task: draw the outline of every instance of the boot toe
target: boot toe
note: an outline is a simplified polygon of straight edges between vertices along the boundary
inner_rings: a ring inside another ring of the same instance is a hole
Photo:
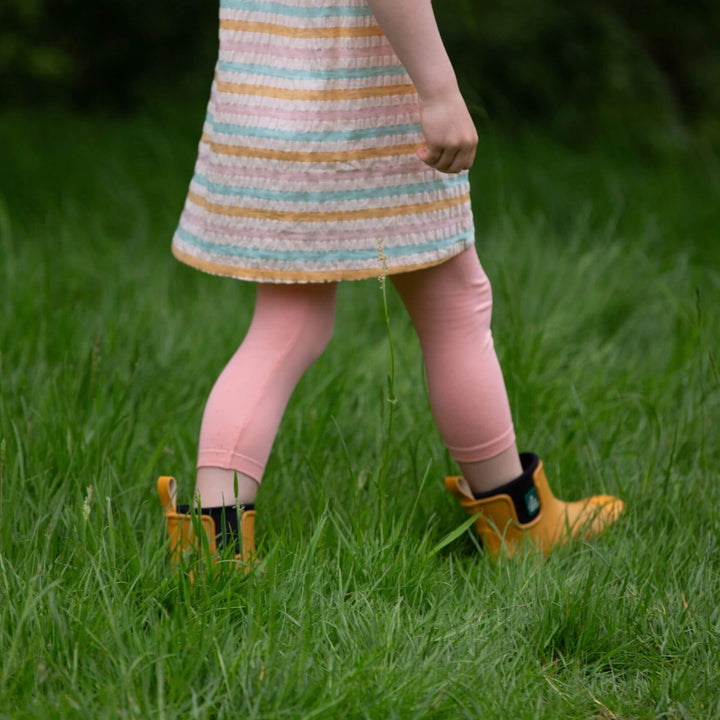
[[[594,505],[601,509],[602,515],[609,520],[614,521],[624,512],[624,502],[620,499],[613,496],[605,495],[601,495],[592,497],[591,499]]]
[[[584,523],[585,527],[585,536],[587,540],[598,536],[604,532],[608,527],[617,521],[620,516],[624,511],[624,505],[623,501],[612,496],[604,495],[598,495],[590,498],[585,510],[585,514],[588,522]]]

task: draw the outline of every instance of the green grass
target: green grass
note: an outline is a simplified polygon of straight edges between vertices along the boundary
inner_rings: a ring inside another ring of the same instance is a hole
[[[539,136],[503,137],[483,129],[472,179],[478,250],[495,289],[494,336],[509,390],[520,448],[540,453],[556,494],[571,500],[602,490],[618,494],[627,502],[627,516],[596,544],[576,543],[548,557],[491,564],[469,531],[433,552],[465,519],[441,479],[454,468],[431,421],[418,343],[395,291],[387,294],[396,371],[393,429],[388,437],[387,376],[391,365],[382,296],[377,280],[341,284],[335,338],[292,395],[259,495],[257,538],[266,574],[244,579],[230,572],[194,585],[170,572],[165,529],[154,485],[158,474],[174,474],[189,499],[202,407],[216,376],[243,337],[254,305],[252,285],[203,275],[174,261],[168,249],[190,179],[204,107],[121,120],[5,112],[0,117],[3,151],[0,192],[0,718],[716,718],[720,717],[720,490],[718,485],[720,408],[720,162],[713,153],[689,138],[650,152],[604,143],[582,150],[553,145]]]

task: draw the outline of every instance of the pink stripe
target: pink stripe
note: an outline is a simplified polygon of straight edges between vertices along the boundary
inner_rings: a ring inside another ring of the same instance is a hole
[[[275,108],[267,107],[261,108],[249,105],[232,103],[226,100],[218,100],[221,94],[217,93],[212,111],[217,121],[223,116],[225,122],[231,122],[231,117],[240,120],[246,117],[274,118],[299,121],[305,119],[313,123],[312,129],[318,129],[317,122],[325,119],[332,120],[350,120],[367,117],[375,119],[379,117],[390,118],[402,115],[414,114],[419,112],[419,104],[415,102],[407,102],[402,104],[381,106],[373,105],[343,109],[320,111],[316,108],[310,110],[288,109],[287,102]]]
[[[396,65],[399,61],[387,39],[382,44],[373,46],[352,46],[353,39],[345,39],[344,44],[340,46],[336,45],[327,47],[301,47],[283,46],[277,48],[277,54],[273,52],[274,48],[268,45],[237,39],[231,40],[221,36],[220,54],[223,59],[226,51],[234,51],[249,54],[258,54],[276,57],[280,60],[279,67],[285,67],[281,61],[286,58],[294,58],[304,60],[311,60],[315,58],[345,59],[350,58],[362,58],[367,57],[381,59],[390,57],[396,59]],[[358,38],[354,41],[367,41],[367,38]]]
[[[360,187],[366,188],[385,187],[388,183],[381,182],[381,178],[386,178],[392,183],[396,176],[408,175],[411,182],[436,180],[440,172],[424,165],[418,170],[418,163],[422,162],[418,157],[415,160],[385,169],[371,164],[347,172],[348,181],[353,183],[349,189]],[[237,168],[234,164],[221,165],[216,162],[209,163],[204,156],[198,166],[198,171],[212,182],[222,182],[222,178],[231,181],[224,184],[247,182],[250,186],[254,180],[271,180],[278,187],[278,171],[275,165],[269,167],[267,162],[260,160],[256,167]],[[290,169],[282,171],[282,181],[321,184],[326,177],[331,187],[344,188],[342,174],[326,166],[316,171],[299,169],[295,172]],[[396,182],[402,183],[404,178],[398,177]],[[221,174],[221,170],[229,171]]]
[[[356,189],[360,187],[367,189],[387,186],[387,182],[381,182],[381,178],[391,178],[404,174],[410,175],[413,182],[422,181],[426,182],[436,179],[434,172],[429,167],[425,178],[419,178],[417,164],[407,164],[381,173],[372,168],[349,172],[347,180],[351,185],[346,188],[341,175],[332,170],[324,169],[315,173],[300,171],[282,171],[282,181],[293,181],[301,183],[312,183],[320,188],[324,177],[330,188],[343,189]],[[197,170],[212,182],[235,185],[246,183],[248,187],[255,187],[254,181],[259,179],[270,180],[278,184],[278,169],[258,167],[248,167],[241,170],[229,165],[228,169],[232,172],[220,172],[226,168],[216,165],[202,163]],[[398,182],[402,182],[402,178],[398,178]]]
[[[199,154],[197,169],[211,181],[220,182],[219,177],[236,182],[246,180],[251,187],[254,179],[268,179],[277,185],[279,171],[283,181],[289,181],[321,183],[326,176],[332,187],[343,187],[343,175],[324,162],[320,168],[314,169],[306,162],[306,168],[298,167],[289,167],[278,170],[277,164],[259,160],[257,166],[239,166],[235,158],[229,157],[227,166],[217,163],[217,156],[208,152]],[[349,189],[383,187],[389,185],[381,179],[394,179],[407,173],[410,177],[410,181],[429,181],[448,176],[424,164],[416,155],[408,156],[407,161],[398,160],[395,164],[379,166],[371,162],[347,172],[347,180],[352,182]],[[404,182],[402,176],[391,185]]]

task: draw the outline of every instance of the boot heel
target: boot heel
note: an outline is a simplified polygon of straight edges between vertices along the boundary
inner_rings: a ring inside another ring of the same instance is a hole
[[[158,493],[165,515],[170,543],[171,564],[174,569],[186,554],[201,552],[202,543],[196,533],[191,513],[178,513],[175,499],[177,490],[177,484],[175,478],[171,476],[160,476],[157,483]],[[210,555],[216,555],[216,533],[214,521],[210,516],[200,514],[198,517],[208,542]]]
[[[258,563],[255,546],[255,527],[256,511],[253,509],[244,512],[241,519],[241,529],[242,555],[236,556],[238,560],[241,560],[245,567],[246,574]]]
[[[171,566],[175,569],[179,564],[194,565],[203,548],[206,538],[212,564],[215,565],[219,562],[217,540],[218,532],[216,524],[211,515],[203,513],[197,515],[195,521],[189,512],[179,512],[176,504],[177,482],[173,476],[159,476],[157,486],[158,493],[166,521],[170,544]],[[238,568],[247,574],[257,563],[254,534],[256,513],[253,509],[244,512],[240,520],[241,552],[235,555]],[[205,539],[198,537],[197,521],[204,531]],[[194,578],[190,570],[190,580]]]

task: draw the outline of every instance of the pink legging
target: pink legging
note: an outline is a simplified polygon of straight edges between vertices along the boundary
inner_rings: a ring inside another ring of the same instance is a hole
[[[454,460],[464,463],[491,459],[513,445],[515,436],[503,377],[494,349],[491,331],[492,293],[489,281],[473,247],[441,264],[417,271],[389,276],[410,314],[421,344],[433,416],[441,436]],[[302,374],[322,353],[332,337],[338,283],[288,284],[258,283],[255,312],[245,339],[222,372],[212,390],[205,409],[200,434],[198,467],[216,467],[236,470],[260,482],[288,400]]]

